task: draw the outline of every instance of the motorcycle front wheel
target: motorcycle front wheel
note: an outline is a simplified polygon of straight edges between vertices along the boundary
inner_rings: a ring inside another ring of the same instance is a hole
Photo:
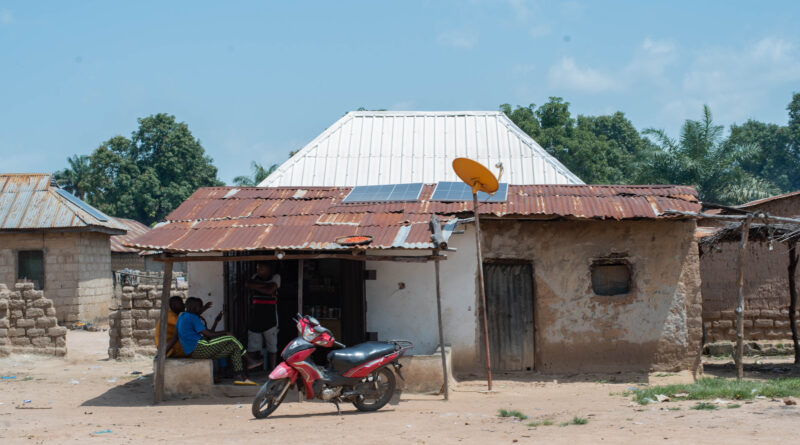
[[[353,402],[354,406],[360,411],[375,411],[386,405],[391,399],[394,394],[396,387],[396,379],[393,372],[387,367],[383,367],[370,374],[372,380],[360,384],[355,388],[363,394]]]
[[[290,386],[290,379],[281,379],[279,380],[270,380],[261,387],[252,404],[252,413],[255,418],[261,419],[265,418],[275,411],[283,400]]]

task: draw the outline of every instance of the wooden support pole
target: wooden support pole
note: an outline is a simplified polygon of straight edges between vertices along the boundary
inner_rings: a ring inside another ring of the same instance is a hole
[[[799,256],[796,249],[797,241],[793,240],[789,247],[789,256],[788,277],[790,301],[789,308],[789,320],[792,333],[792,338],[794,350],[794,363],[800,366],[800,341],[798,338],[798,330],[796,312],[798,309],[798,293],[796,281],[796,276]]]
[[[486,302],[481,244],[481,239],[480,220],[479,216],[477,192],[473,189],[473,209],[475,220],[478,276],[479,280],[479,292],[481,303],[485,349],[485,354],[487,374],[487,388],[490,392],[492,388],[491,358],[490,345],[488,330],[488,323],[487,306]]]
[[[299,258],[298,263],[298,267],[297,278],[298,282],[297,289],[297,298],[298,302],[297,309],[298,314],[303,315],[303,290],[304,268],[304,260]],[[298,402],[303,402],[305,397],[302,391],[298,390]]]
[[[443,392],[445,400],[449,400],[449,386],[447,369],[445,345],[443,331],[442,309],[440,283],[440,265],[438,261],[435,264],[435,280],[436,290],[437,312],[438,320],[439,342],[441,351],[441,355],[443,378]],[[433,253],[437,254],[438,252]]]
[[[171,292],[171,287],[173,263],[171,258],[165,258],[164,265],[159,323],[159,335],[156,359],[156,366],[154,382],[154,404],[158,404],[163,400],[164,384],[164,376],[167,338],[167,325],[169,306],[169,300]]]
[[[752,214],[748,214],[741,228],[741,240],[737,263],[737,281],[738,295],[737,306],[735,310],[737,317],[736,329],[737,333],[737,341],[735,354],[735,358],[737,370],[737,379],[743,379],[744,330],[743,322],[744,304],[743,282],[744,266],[744,258],[749,235],[750,226],[753,216]]]

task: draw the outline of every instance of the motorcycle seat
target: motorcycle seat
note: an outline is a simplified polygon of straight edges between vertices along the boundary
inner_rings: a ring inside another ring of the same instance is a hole
[[[370,341],[351,347],[331,351],[328,355],[328,359],[330,368],[339,373],[343,373],[357,366],[381,357],[390,354],[396,350],[396,346],[392,343],[374,341]]]

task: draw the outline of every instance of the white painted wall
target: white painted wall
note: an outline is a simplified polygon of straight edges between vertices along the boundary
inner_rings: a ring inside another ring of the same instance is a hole
[[[380,340],[397,339],[406,339],[414,342],[415,347],[410,353],[419,355],[433,353],[439,342],[436,303],[434,263],[367,262],[366,268],[376,270],[376,280],[366,280],[367,320],[367,331],[377,331]],[[477,264],[474,231],[471,226],[466,228],[466,234],[451,236],[449,243],[457,252],[446,252],[448,259],[441,262],[440,281],[441,285],[443,322],[445,343],[452,345],[453,368],[460,371],[472,369],[477,361],[476,345],[478,328],[475,309],[477,291],[476,282]],[[372,254],[395,255],[399,254],[422,255],[422,251],[388,251]],[[405,289],[400,289],[399,283],[405,283]]]
[[[215,261],[213,262],[195,262],[187,262],[188,268],[188,272],[189,296],[199,297],[205,302],[210,301],[214,303],[211,308],[202,315],[210,325],[218,314],[223,308],[224,300],[224,286],[223,263]],[[224,319],[224,317],[216,329],[221,330],[226,329]]]

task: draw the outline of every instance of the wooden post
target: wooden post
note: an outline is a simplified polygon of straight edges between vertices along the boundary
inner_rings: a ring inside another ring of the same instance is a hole
[[[445,400],[449,400],[449,386],[447,369],[445,345],[443,333],[442,308],[441,302],[440,279],[440,265],[439,261],[434,261],[435,267],[436,298],[437,302],[438,329],[439,333],[439,341],[441,352],[441,356],[443,376],[443,391]],[[434,256],[439,253],[434,249]]]
[[[492,388],[491,357],[488,329],[488,320],[484,281],[484,276],[482,264],[481,237],[478,206],[477,192],[473,188],[473,210],[475,219],[476,239],[478,269],[479,285],[479,292],[481,303],[485,348],[485,354],[487,374],[487,387],[490,392]]]
[[[742,225],[741,242],[737,262],[737,277],[738,297],[737,306],[735,310],[737,317],[736,329],[737,331],[737,341],[735,354],[735,358],[737,369],[737,379],[743,379],[743,373],[744,332],[743,321],[744,304],[743,283],[743,278],[744,270],[743,266],[745,253],[749,235],[750,224],[754,215],[748,214]]]
[[[158,404],[163,400],[164,384],[164,376],[167,336],[167,325],[169,306],[169,300],[171,292],[171,287],[173,263],[172,259],[167,257],[164,262],[164,266],[159,324],[159,334],[154,381],[154,404]]]
[[[796,282],[796,276],[798,261],[798,254],[796,250],[797,241],[793,240],[789,246],[789,256],[788,277],[790,301],[789,308],[789,318],[795,357],[794,364],[800,364],[800,342],[798,339],[798,329],[796,317],[798,294]]]
[[[297,296],[298,304],[297,308],[298,314],[303,315],[303,289],[304,267],[304,260],[299,258],[298,263],[298,269],[297,278],[298,282],[297,289]],[[304,396],[302,391],[298,390],[298,402],[303,402]]]

